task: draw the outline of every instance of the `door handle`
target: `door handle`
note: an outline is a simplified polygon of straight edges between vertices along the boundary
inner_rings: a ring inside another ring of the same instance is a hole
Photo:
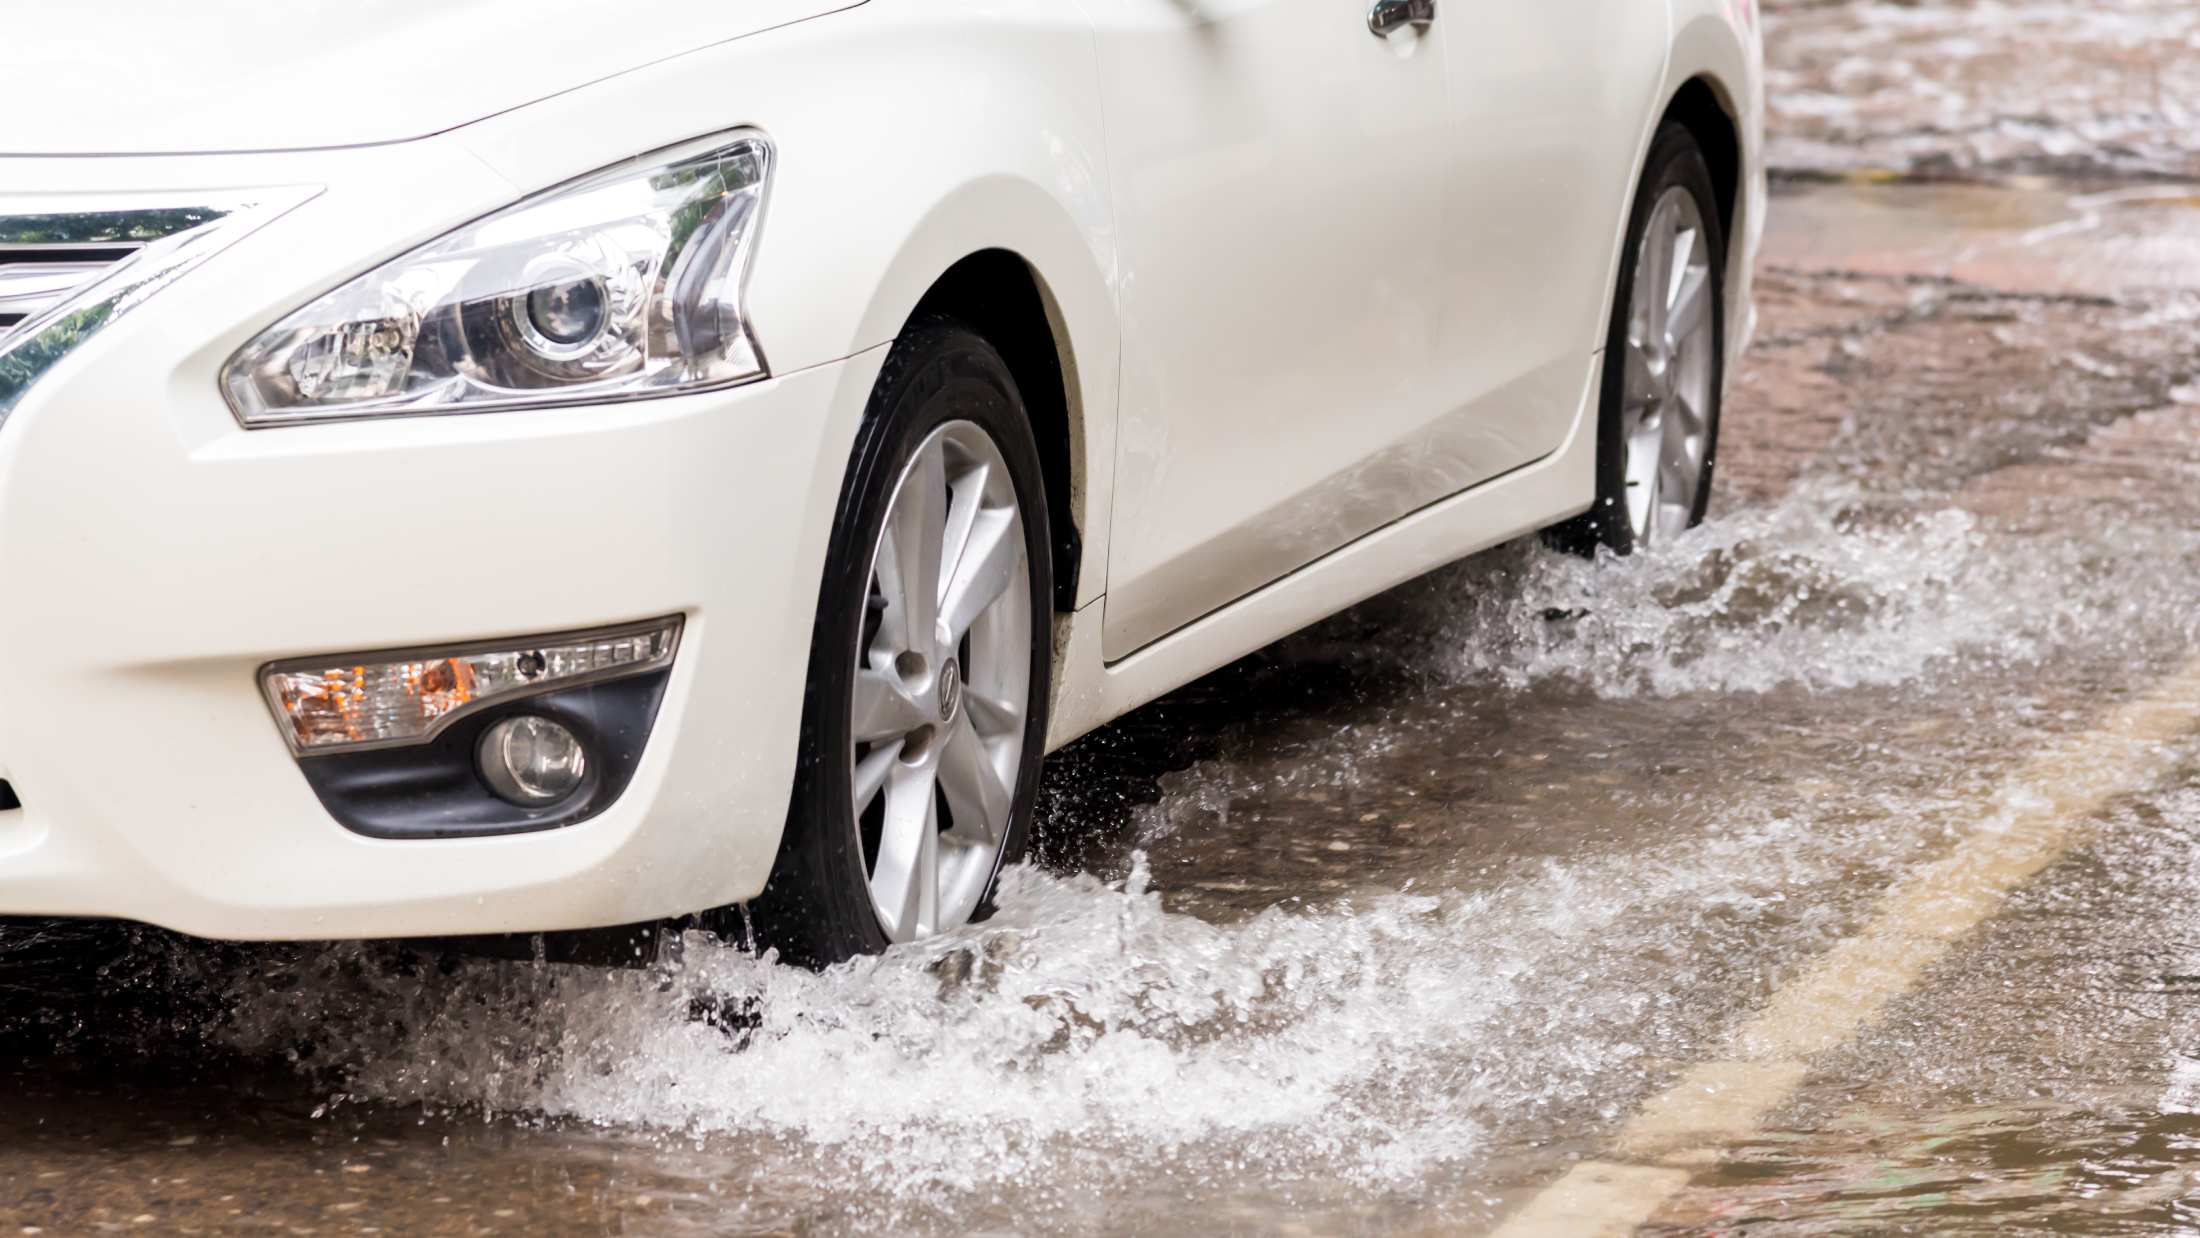
[[[1436,18],[1436,0],[1374,0],[1368,12],[1368,29],[1377,37],[1385,38],[1409,25],[1417,31],[1426,31]]]

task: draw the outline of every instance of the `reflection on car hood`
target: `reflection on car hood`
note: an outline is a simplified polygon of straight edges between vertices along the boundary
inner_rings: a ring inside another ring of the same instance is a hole
[[[182,153],[331,147],[402,140],[435,133],[701,47],[860,3],[856,0],[282,0],[80,0],[12,5],[0,38],[0,75],[11,103],[0,114],[0,154]]]

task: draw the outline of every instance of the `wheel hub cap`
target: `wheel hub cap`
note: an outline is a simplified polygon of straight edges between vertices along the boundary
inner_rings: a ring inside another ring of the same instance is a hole
[[[943,725],[950,724],[955,720],[961,702],[961,686],[959,669],[955,660],[951,658],[942,665],[938,687],[938,717]]]

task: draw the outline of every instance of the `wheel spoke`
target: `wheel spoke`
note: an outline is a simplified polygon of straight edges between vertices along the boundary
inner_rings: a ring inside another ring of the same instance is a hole
[[[1656,380],[1648,353],[1642,344],[1631,340],[1626,342],[1622,362],[1623,397],[1627,411],[1639,416],[1648,398],[1656,389]]]
[[[897,739],[878,746],[857,761],[852,781],[854,812],[858,817],[868,810],[886,784],[890,775],[899,766],[898,758],[905,744]]]
[[[993,738],[1019,733],[1022,729],[1024,717],[1022,703],[988,695],[966,686],[964,698],[964,707],[981,738]]]
[[[915,927],[912,937],[933,934],[941,929],[939,906],[940,884],[940,825],[937,796],[928,797],[920,840],[914,907]]]
[[[897,762],[887,776],[884,820],[870,882],[872,898],[892,936],[906,941],[933,930],[937,922],[938,888],[938,824],[933,770]]]
[[[1674,296],[1668,327],[1668,349],[1676,352],[1707,320],[1710,304],[1708,267],[1687,267],[1684,272]]]
[[[997,847],[1010,814],[1010,790],[1003,782],[967,711],[956,721],[940,758],[939,781],[953,815],[952,841],[961,846]]]
[[[1662,336],[1653,333],[1662,327],[1662,311],[1652,285],[1654,274],[1649,248],[1651,241],[1646,235],[1644,252],[1639,258],[1633,291],[1627,342],[1644,363],[1646,374],[1651,360],[1648,352]]]
[[[853,695],[853,737],[857,742],[873,743],[901,737],[930,720],[927,711],[912,698],[895,672],[863,667],[857,671]]]
[[[898,598],[889,593],[889,602],[899,601],[901,609],[897,626],[903,640],[903,649],[929,654],[937,643],[937,619],[941,582],[941,556],[945,531],[947,499],[943,450],[936,442],[927,444],[910,464],[893,505],[889,526]]]
[[[1661,532],[1677,532],[1686,527],[1688,517],[1692,512],[1695,494],[1696,471],[1692,448],[1676,399],[1670,402],[1664,419],[1665,431],[1656,450],[1656,497],[1662,507],[1683,512],[1678,526],[1665,519]]]
[[[1688,449],[1688,458],[1693,465],[1697,458],[1697,446],[1701,441],[1706,427],[1703,415],[1685,391],[1677,390],[1665,406],[1665,417],[1668,423],[1665,435],[1666,443],[1685,445]]]
[[[1698,234],[1696,229],[1688,225],[1676,205],[1670,212],[1671,232],[1666,268],[1666,277],[1662,289],[1669,308],[1676,306],[1681,283],[1691,264]]]
[[[1667,337],[1672,292],[1671,283],[1677,228],[1676,212],[1662,203],[1655,211],[1644,239],[1644,250],[1640,280],[1648,298],[1645,343],[1660,348]]]
[[[941,563],[944,576],[951,581],[957,564],[968,547],[973,529],[984,506],[984,490],[992,472],[991,466],[972,463],[948,480],[950,499],[946,510]]]
[[[902,581],[899,550],[892,523],[890,519],[881,533],[879,545],[874,557],[873,580],[880,599],[872,605],[883,603],[878,628],[872,643],[872,651],[888,659],[911,646],[907,629],[908,607]]]
[[[1662,421],[1639,417],[1628,436],[1625,455],[1625,479],[1629,517],[1638,536],[1647,542],[1652,521],[1659,498],[1660,474],[1658,467],[1663,437]]]
[[[942,621],[947,630],[950,644],[958,644],[981,613],[998,600],[1017,576],[1018,557],[1022,549],[1021,531],[1014,511],[986,508],[976,513],[967,539],[942,592]]]

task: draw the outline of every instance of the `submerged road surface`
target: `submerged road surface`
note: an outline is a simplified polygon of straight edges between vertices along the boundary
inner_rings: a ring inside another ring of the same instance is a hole
[[[1249,658],[1075,745],[1051,766],[1041,863],[1011,873],[993,922],[820,976],[697,938],[671,975],[419,958],[382,946],[227,949],[138,929],[0,925],[0,1234],[128,1231],[279,1234],[1218,1233],[2191,1232],[2200,1225],[2200,196],[2191,112],[2200,33],[2186,5],[1786,4],[1770,13],[1786,163],[1762,270],[1760,339],[1729,389],[1714,519],[1696,534],[1634,560],[1581,563],[1523,544],[1444,570]],[[2053,28],[2058,50],[2028,94],[2010,86],[2015,48]]]

